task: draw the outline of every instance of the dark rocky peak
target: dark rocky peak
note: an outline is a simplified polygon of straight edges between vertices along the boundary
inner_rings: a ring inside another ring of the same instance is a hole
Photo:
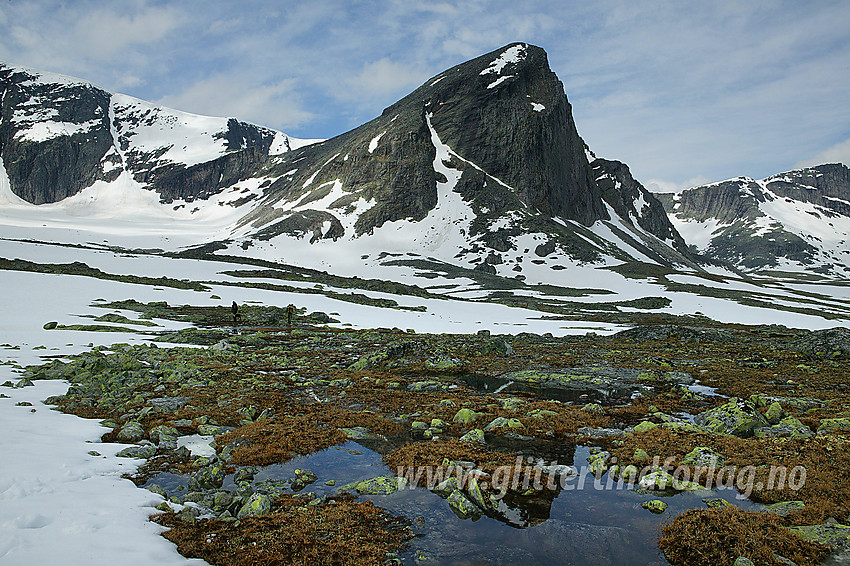
[[[557,216],[587,225],[607,216],[585,155],[585,144],[578,135],[562,84],[549,68],[544,50],[517,42],[442,72],[362,126],[329,140],[292,152],[280,159],[274,173],[282,177],[272,186],[269,205],[244,219],[258,227],[279,220],[288,206],[301,212],[319,200],[322,204],[321,220],[356,213],[355,234],[367,233],[391,220],[421,220],[438,204],[437,183],[448,181],[435,160],[437,145],[449,147],[443,163],[461,175],[451,186],[473,210],[475,219],[469,236],[479,235],[505,246],[506,232],[493,236],[486,221],[519,211],[524,215]],[[340,229],[330,231],[338,238]]]
[[[596,183],[602,193],[602,198],[614,211],[624,221],[666,242],[681,253],[688,255],[687,244],[671,223],[661,202],[633,177],[627,165],[621,162],[598,158],[590,163]]]

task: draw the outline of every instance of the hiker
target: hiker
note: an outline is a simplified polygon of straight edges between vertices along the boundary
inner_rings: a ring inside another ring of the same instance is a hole
[[[287,315],[287,326],[290,330],[292,326],[292,321],[294,309],[295,308],[293,304],[289,304],[287,307],[286,311]]]
[[[235,326],[239,317],[239,308],[236,302],[232,301],[231,309],[233,317],[233,323]]]

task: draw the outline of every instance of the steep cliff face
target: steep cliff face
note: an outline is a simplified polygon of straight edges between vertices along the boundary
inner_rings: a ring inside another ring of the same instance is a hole
[[[75,194],[101,177],[100,162],[112,146],[109,122],[109,93],[91,85],[63,77],[58,77],[48,84],[40,81],[38,75],[16,68],[0,66],[0,149],[13,193],[34,204],[53,202]]]
[[[68,77],[0,64],[0,151],[13,193],[34,204],[55,202],[76,194],[99,180],[110,183],[125,171],[143,186],[158,190],[164,200],[205,198],[262,168],[270,152],[288,150],[293,144],[287,136],[279,132],[233,119],[204,117],[167,109],[130,97],[110,93],[89,83]]]
[[[710,257],[730,262],[748,270],[783,269],[806,269],[823,273],[847,273],[850,260],[850,169],[841,164],[829,164],[780,174],[761,180],[755,180],[743,177],[690,189],[676,195],[659,195],[674,225],[684,235],[686,240]]]

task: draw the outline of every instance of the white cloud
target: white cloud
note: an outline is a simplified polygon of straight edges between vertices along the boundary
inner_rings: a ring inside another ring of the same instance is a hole
[[[850,138],[845,141],[838,143],[819,153],[810,159],[804,160],[796,163],[794,167],[797,168],[808,167],[830,163],[842,163],[850,167]]]
[[[373,62],[364,64],[361,71],[357,75],[347,78],[346,83],[351,89],[339,92],[347,98],[352,96],[381,97],[418,86],[428,78],[428,74],[417,69],[393,61],[385,57]]]
[[[144,6],[137,13],[131,14],[106,9],[102,9],[80,16],[74,26],[73,41],[82,55],[98,60],[108,60],[132,46],[142,46],[156,43],[188,21],[187,15],[172,7],[152,7]]]
[[[702,175],[700,175],[679,183],[658,179],[650,179],[645,186],[650,192],[657,193],[679,193],[684,190],[712,182],[712,180]]]
[[[258,77],[218,74],[193,83],[178,93],[165,96],[156,102],[161,105],[194,113],[215,116],[234,117],[262,125],[272,125],[283,128],[295,128],[313,119],[314,115],[303,108],[301,98],[295,86],[297,82],[293,79],[286,79],[273,83],[266,84],[254,82]]]

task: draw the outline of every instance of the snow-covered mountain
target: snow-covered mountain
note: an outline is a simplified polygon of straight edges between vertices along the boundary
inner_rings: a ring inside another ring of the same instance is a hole
[[[279,132],[233,119],[201,117],[160,107],[122,95],[112,94],[83,81],[9,66],[1,67],[0,150],[5,171],[0,171],[6,202],[43,204],[70,209],[79,221],[87,214],[122,214],[122,202],[173,222],[207,219],[207,224],[193,222],[192,239],[174,239],[170,245],[215,244],[234,253],[280,259],[289,254],[379,261],[389,254],[407,254],[493,274],[524,279],[530,269],[540,281],[571,265],[643,262],[698,268],[655,197],[634,180],[624,164],[595,158],[577,132],[562,84],[549,68],[546,53],[537,47],[517,42],[442,72],[366,124],[329,140],[297,140]]]
[[[26,201],[35,204],[52,203],[76,194],[99,181],[111,183],[125,173],[140,185],[157,189],[165,202],[178,198],[209,196],[247,174],[267,155],[284,152],[313,140],[297,140],[276,131],[230,118],[216,118],[196,115],[160,107],[125,95],[113,94],[87,82],[60,75],[0,64],[0,149],[12,192]]]
[[[846,277],[850,272],[850,169],[842,164],[828,164],[779,174],[760,180],[741,177],[686,190],[679,194],[658,195],[668,211],[671,222],[692,246],[709,257],[731,263],[742,269],[753,272],[784,271],[804,271]]]

